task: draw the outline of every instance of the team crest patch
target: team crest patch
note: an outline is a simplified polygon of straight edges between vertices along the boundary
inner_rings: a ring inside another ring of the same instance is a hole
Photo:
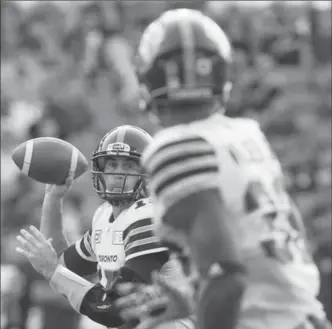
[[[97,244],[101,243],[102,231],[103,230],[95,230],[94,237],[96,245]]]
[[[123,243],[123,232],[121,231],[115,231],[113,232],[112,243],[114,245],[122,245]]]

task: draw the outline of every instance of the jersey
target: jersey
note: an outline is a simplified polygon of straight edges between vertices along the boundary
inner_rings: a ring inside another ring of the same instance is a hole
[[[185,241],[174,222],[173,229],[174,233],[170,234],[171,222],[162,222],[169,209],[191,194],[208,189],[215,189],[219,191],[225,207],[232,218],[232,229],[238,238],[237,242],[248,271],[248,287],[244,296],[239,329],[292,328],[304,321],[308,314],[324,316],[321,304],[315,299],[319,289],[319,272],[306,251],[304,238],[292,225],[293,210],[290,198],[283,185],[283,177],[280,163],[273,153],[261,129],[255,121],[248,119],[232,119],[218,113],[206,119],[165,129],[156,134],[153,141],[143,154],[142,163],[149,175],[149,189],[154,202],[158,231],[164,239],[180,240]]]
[[[154,232],[154,225],[152,221],[152,205],[149,197],[136,202],[128,208],[124,210],[114,219],[112,206],[108,203],[105,203],[98,208],[94,215],[92,223],[92,229],[86,232],[82,238],[76,242],[74,246],[65,251],[64,256],[65,265],[71,270],[80,275],[93,273],[86,273],[84,269],[92,269],[97,267],[100,282],[106,289],[110,289],[116,280],[120,270],[126,261],[141,256],[168,250],[161,245]],[[73,264],[79,264],[79,268]]]

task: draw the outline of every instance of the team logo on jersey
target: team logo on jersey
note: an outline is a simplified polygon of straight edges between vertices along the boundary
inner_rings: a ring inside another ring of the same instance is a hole
[[[130,150],[130,146],[127,144],[119,142],[115,143],[113,143],[108,145],[107,147],[107,151],[116,152],[129,152]]]
[[[95,230],[94,236],[95,242],[95,244],[97,244],[101,243],[102,234],[102,230]]]
[[[113,233],[112,240],[112,244],[115,245],[122,245],[123,243],[123,232],[121,231],[114,231]]]

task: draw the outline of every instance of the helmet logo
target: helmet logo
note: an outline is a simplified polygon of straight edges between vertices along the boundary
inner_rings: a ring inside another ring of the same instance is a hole
[[[199,58],[198,58],[196,62],[196,71],[199,76],[207,76],[211,74],[212,70],[212,63],[211,59],[203,57]]]
[[[119,142],[115,143],[113,143],[108,145],[107,147],[107,151],[114,152],[130,152],[130,146],[127,144]]]

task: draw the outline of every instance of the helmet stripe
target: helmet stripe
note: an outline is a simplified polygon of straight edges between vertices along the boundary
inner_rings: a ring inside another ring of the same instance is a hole
[[[195,43],[193,30],[192,26],[192,22],[185,19],[178,21],[179,30],[181,38],[182,46],[182,56],[184,71],[184,81],[186,86],[193,86],[195,83],[195,70],[192,69],[195,67]],[[185,11],[184,15],[188,14]]]
[[[124,141],[127,130],[127,127],[123,126],[122,126],[120,127],[119,127],[116,141],[119,143],[123,143]]]

